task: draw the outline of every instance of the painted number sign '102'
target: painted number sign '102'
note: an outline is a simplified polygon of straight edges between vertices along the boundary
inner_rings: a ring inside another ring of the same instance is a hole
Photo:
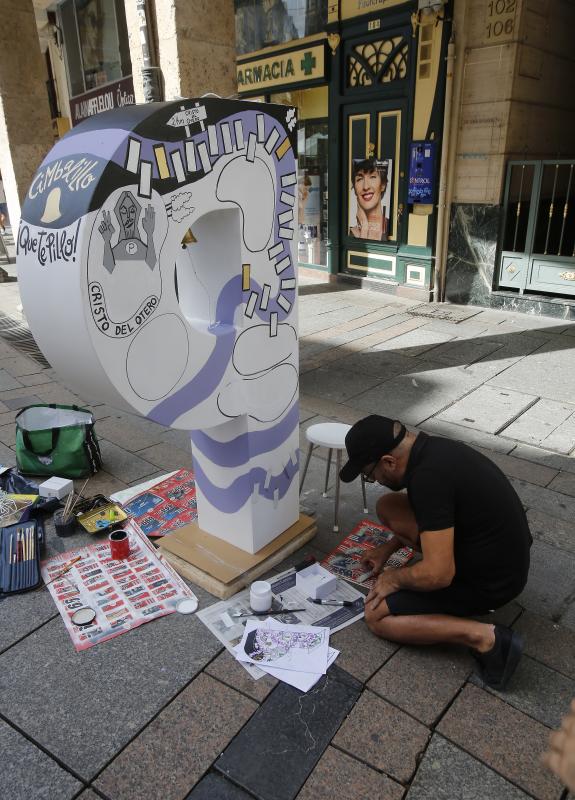
[[[515,22],[516,0],[489,0],[486,5],[486,14],[485,35],[488,40],[506,40],[512,38]]]

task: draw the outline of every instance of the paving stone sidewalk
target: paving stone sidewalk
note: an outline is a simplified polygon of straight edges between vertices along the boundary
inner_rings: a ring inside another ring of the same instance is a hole
[[[397,417],[421,431],[463,439],[492,458],[511,479],[527,509],[535,541],[530,581],[521,596],[491,617],[519,629],[526,639],[525,655],[506,694],[484,689],[469,654],[455,648],[410,648],[374,638],[361,621],[335,635],[331,641],[342,653],[326,676],[306,695],[267,677],[255,683],[196,618],[173,614],[82,653],[76,653],[46,590],[0,599],[0,797],[4,800],[185,800],[328,800],[388,800],[558,800],[563,788],[539,763],[550,729],[558,725],[575,689],[575,325],[554,319],[452,306],[421,306],[380,293],[304,280],[300,289],[302,448],[307,426],[330,419],[350,423],[373,411]],[[54,372],[0,337],[0,463],[14,465],[14,418],[19,408],[32,402],[77,402],[94,408],[105,467],[91,482],[91,491],[108,493],[191,463],[187,436],[79,396],[61,383]],[[301,503],[318,518],[318,534],[303,550],[322,558],[364,516],[359,486],[343,486],[339,534],[333,533],[333,473],[326,498],[322,496],[327,454],[315,450]],[[0,286],[0,314],[18,319],[17,283]],[[48,530],[48,553],[62,552],[84,541],[81,534],[63,541]],[[379,489],[369,486],[368,505],[372,515]],[[215,599],[194,586],[203,608]]]

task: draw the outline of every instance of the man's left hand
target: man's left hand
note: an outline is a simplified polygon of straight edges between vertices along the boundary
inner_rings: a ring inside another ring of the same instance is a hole
[[[366,605],[370,604],[371,610],[375,610],[381,602],[389,595],[398,590],[398,588],[395,584],[393,573],[395,571],[389,571],[379,575],[373,587],[365,599],[365,603]]]

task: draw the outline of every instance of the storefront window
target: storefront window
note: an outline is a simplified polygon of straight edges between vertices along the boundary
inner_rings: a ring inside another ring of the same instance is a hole
[[[59,7],[60,17],[67,62],[71,96],[75,96],[120,79],[131,73],[128,41],[123,3],[119,0],[64,0]]]
[[[299,226],[298,259],[301,264],[327,266],[328,151],[327,86],[281,93],[270,96],[270,101],[298,107],[298,210]]]
[[[323,31],[327,22],[327,0],[235,0],[236,38],[237,55],[253,52],[263,48],[302,38]]]

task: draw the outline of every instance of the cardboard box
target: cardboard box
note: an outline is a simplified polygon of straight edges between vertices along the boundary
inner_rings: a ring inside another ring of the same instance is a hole
[[[322,567],[318,564],[314,564],[296,573],[296,586],[308,597],[312,599],[324,599],[334,592],[337,586],[337,577]]]
[[[74,487],[73,481],[69,479],[65,479],[57,477],[53,477],[39,485],[39,495],[48,498],[56,498],[60,499],[65,497],[73,491]]]

